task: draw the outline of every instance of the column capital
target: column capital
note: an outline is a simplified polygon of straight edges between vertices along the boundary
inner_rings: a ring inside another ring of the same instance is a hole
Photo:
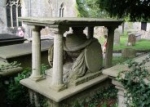
[[[51,28],[51,32],[53,32],[55,34],[63,34],[67,31],[69,31],[69,27],[67,26],[53,26],[55,27]]]
[[[105,26],[109,29],[108,30],[114,30],[119,27],[117,26]],[[109,32],[110,31],[108,31],[108,32]]]
[[[31,26],[31,30],[34,31],[39,31],[43,28],[45,27],[42,26]]]

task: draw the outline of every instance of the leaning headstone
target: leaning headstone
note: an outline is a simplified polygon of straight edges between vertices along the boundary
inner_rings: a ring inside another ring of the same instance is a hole
[[[120,36],[121,34],[117,28],[114,33],[114,45],[119,45],[120,43]]]
[[[136,55],[136,50],[132,48],[126,48],[122,50],[122,57],[127,58],[134,58]]]
[[[137,41],[141,40],[141,34],[139,33],[137,33],[135,34],[136,40]]]
[[[129,34],[128,39],[128,44],[127,45],[131,46],[135,45],[136,41],[136,38],[134,34]]]

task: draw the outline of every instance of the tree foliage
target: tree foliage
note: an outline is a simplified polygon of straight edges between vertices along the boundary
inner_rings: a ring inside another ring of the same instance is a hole
[[[116,17],[122,18],[127,16],[131,19],[129,20],[135,21],[139,21],[137,20],[144,21],[148,21],[150,18],[150,0],[99,0],[99,4],[101,9],[104,11],[108,12],[111,17],[118,16]]]
[[[77,6],[78,12],[79,10],[79,15],[77,16],[82,17],[100,17],[101,18],[108,17],[108,13],[107,15],[105,11],[101,11],[101,9],[99,7],[98,0],[76,0]]]

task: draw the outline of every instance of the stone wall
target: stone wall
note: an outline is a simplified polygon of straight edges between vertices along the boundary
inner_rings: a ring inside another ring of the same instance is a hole
[[[65,4],[63,5],[64,11],[64,17],[76,17],[77,15],[76,4],[76,0],[41,0],[21,0],[22,6],[22,17],[58,17],[59,15],[59,11],[62,4]],[[0,33],[6,29],[7,25],[6,17],[6,13],[5,4],[6,0],[1,0],[0,4],[0,8],[1,12],[0,13]],[[133,22],[127,22],[124,24],[124,28],[125,30],[129,30],[133,29],[136,30],[140,30],[141,26],[141,23],[139,22],[131,23]],[[27,36],[30,37],[30,31],[27,26],[23,24],[23,26],[26,30]],[[150,29],[150,23],[148,23],[147,26],[147,31],[149,31]]]
[[[75,4],[76,6],[76,0],[42,0],[42,3],[41,0],[24,0],[26,6],[25,7],[27,8],[28,14],[29,16],[34,17],[59,17],[59,10],[61,6],[62,2],[64,5],[64,17],[74,17],[78,16],[76,14]]]
[[[6,20],[6,13],[5,4],[6,0],[1,0],[0,5],[0,33],[2,33],[5,29],[7,25]]]
[[[75,17],[77,16],[77,12],[75,7],[76,3],[76,0],[42,0],[42,3],[41,0],[22,0],[22,16],[25,17],[42,17],[46,18],[51,17],[59,17],[59,13],[61,5],[64,4],[63,7],[64,8],[63,17]],[[26,32],[27,32],[26,36],[28,37],[26,38],[31,37],[30,34],[31,36],[30,30],[27,26],[23,24],[23,28],[24,27]],[[44,32],[43,36],[44,35],[49,35]]]
[[[52,12],[52,9],[51,11],[50,5],[48,1],[49,0],[42,0],[42,3],[41,0],[31,0],[31,4],[30,7],[27,7],[31,9],[31,11],[30,12],[32,13],[30,13],[31,17],[51,17],[52,15],[51,16]]]
[[[61,6],[62,2],[64,4],[63,9],[64,7],[64,12],[63,17],[75,17],[77,16],[77,12],[75,7],[76,3],[76,0],[41,0],[43,1],[39,0],[21,0],[22,8],[22,12],[21,10],[22,16],[23,17],[59,17],[59,10]],[[7,29],[6,7],[6,0],[1,0],[0,5],[0,11],[1,9],[0,16],[0,33],[6,33],[8,32]],[[22,24],[23,28],[25,28],[26,38],[30,37],[31,33],[30,35],[30,29],[24,24]]]

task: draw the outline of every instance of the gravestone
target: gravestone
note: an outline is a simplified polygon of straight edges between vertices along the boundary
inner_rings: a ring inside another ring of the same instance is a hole
[[[22,37],[20,37],[16,35],[12,34],[0,34],[0,46],[4,46],[16,44],[22,43],[26,40]]]
[[[136,38],[134,34],[129,34],[128,37],[128,41],[127,45],[131,46],[135,45],[136,41]]]
[[[29,43],[23,43],[17,44],[6,46],[0,46],[0,58],[6,59],[9,62],[18,61],[16,62],[21,63],[21,65],[23,68],[30,67],[32,62],[31,59],[32,50],[31,47],[32,42],[27,42]],[[48,63],[47,59],[49,46],[51,46],[53,44],[53,40],[42,40],[41,43],[41,62],[45,64],[49,64]]]
[[[121,34],[119,30],[120,29],[116,29],[114,33],[114,45],[119,45],[120,43],[120,36]]]
[[[131,48],[126,48],[122,50],[122,57],[127,58],[134,58],[136,55],[136,50],[135,50]]]

